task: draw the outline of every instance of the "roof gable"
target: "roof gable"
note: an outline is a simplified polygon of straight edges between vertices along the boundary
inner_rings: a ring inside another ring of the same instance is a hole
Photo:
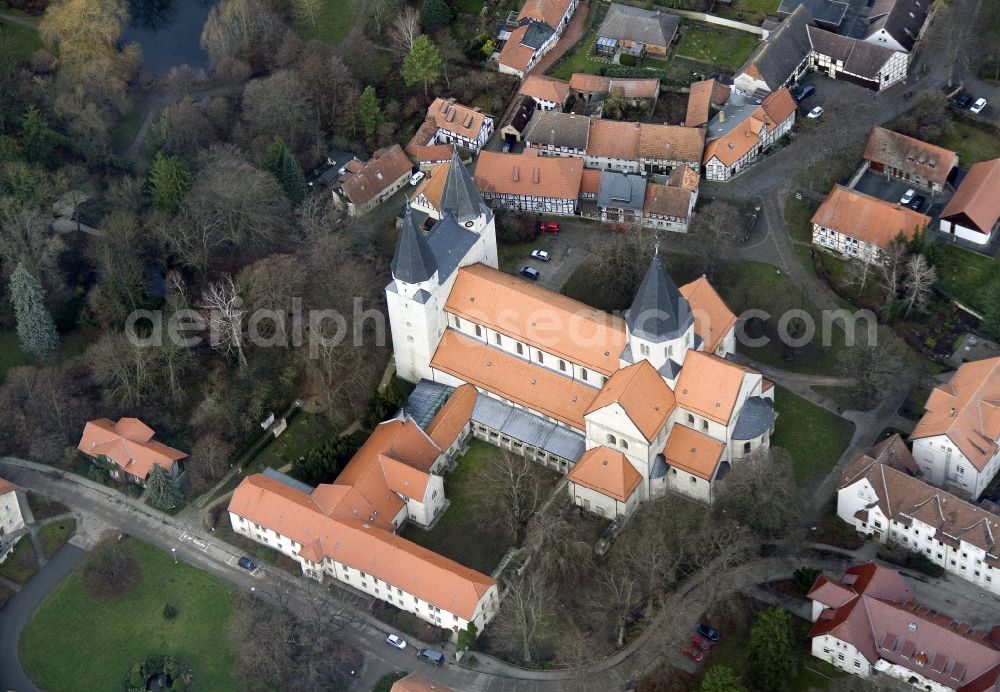
[[[567,475],[568,480],[615,499],[626,503],[641,481],[642,476],[621,452],[602,446],[586,451]]]
[[[647,441],[654,441],[675,407],[674,395],[659,374],[647,360],[641,361],[621,369],[614,373],[593,400],[586,412],[587,416],[614,403],[619,405]]]

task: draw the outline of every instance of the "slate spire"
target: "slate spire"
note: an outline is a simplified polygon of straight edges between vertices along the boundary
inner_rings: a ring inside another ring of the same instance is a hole
[[[445,184],[441,202],[442,211],[449,211],[453,213],[459,223],[464,223],[475,219],[484,212],[482,199],[475,187],[473,180],[458,154],[457,148],[453,147],[453,151]]]
[[[690,306],[668,274],[657,252],[654,256],[629,310],[625,313],[624,317],[631,334],[650,341],[659,342],[679,338],[694,321]]]
[[[404,211],[404,219],[394,256],[391,262],[391,269],[394,278],[404,282],[414,284],[429,280],[434,274],[437,269],[435,258],[424,235],[416,226],[413,220],[411,207],[406,205]]]

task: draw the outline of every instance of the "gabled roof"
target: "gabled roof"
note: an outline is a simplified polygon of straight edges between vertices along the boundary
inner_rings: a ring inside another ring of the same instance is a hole
[[[705,129],[677,126],[661,125],[642,123],[640,127],[639,140],[639,158],[658,160],[668,160],[688,162],[700,165],[706,137]]]
[[[533,97],[534,99],[562,104],[566,101],[570,88],[570,82],[551,77],[535,75],[527,75],[519,90],[519,94]]]
[[[887,47],[837,34],[815,27],[807,27],[810,44],[814,52],[842,62],[844,70],[873,81],[879,81],[879,72],[897,52]]]
[[[681,372],[674,389],[677,404],[681,407],[699,414],[722,425],[728,425],[733,415],[736,403],[746,375],[760,375],[755,371],[726,359],[704,352],[688,350]]]
[[[1000,164],[1000,158],[972,165],[955,194],[948,203],[941,215],[942,219],[958,220],[964,226],[973,228],[984,234],[989,234],[1000,219]]]
[[[865,34],[866,39],[871,37],[883,30],[895,39],[905,50],[909,51],[913,49],[920,31],[925,21],[931,3],[924,0],[876,0],[869,14],[869,21]]]
[[[811,50],[806,28],[812,21],[804,5],[799,5],[765,40],[760,43],[740,70],[740,74],[745,73],[764,82],[772,92],[782,86],[794,71],[806,58]]]
[[[393,277],[406,283],[417,284],[431,279],[437,270],[436,261],[424,235],[416,226],[412,217],[412,208],[406,204],[404,211],[404,219],[396,249],[390,265]]]
[[[370,160],[360,165],[354,170],[348,169],[338,180],[338,185],[351,202],[356,205],[364,205],[375,197],[401,177],[411,171],[412,163],[398,143],[388,147],[377,150]]]
[[[457,148],[453,148],[441,199],[441,211],[450,211],[459,223],[464,223],[474,219],[488,211],[482,200],[468,171],[458,155]]]
[[[628,99],[652,99],[656,98],[659,92],[660,84],[660,79],[622,78],[610,78],[608,88],[608,93]]]
[[[584,160],[574,157],[549,157],[520,154],[505,154],[482,150],[477,163],[475,178],[476,188],[482,192],[543,197],[568,200],[578,199]]]
[[[518,15],[519,20],[530,18],[543,23],[552,29],[556,28],[568,10],[571,0],[526,0]]]
[[[570,83],[570,88],[576,92],[585,94],[600,93],[608,93],[610,90],[610,78],[606,76],[595,75],[587,73],[575,73],[571,76]]]
[[[475,139],[482,129],[487,116],[480,109],[468,107],[456,102],[454,98],[446,99],[437,97],[427,109],[426,120],[432,121],[437,128]]]
[[[0,478],[0,496],[16,491],[19,488],[15,484],[3,478]]]
[[[427,172],[425,177],[416,188],[410,199],[411,203],[422,195],[431,207],[440,211],[444,188],[450,163],[443,163]],[[452,147],[445,145],[440,145],[449,151],[446,158],[450,159],[452,152]]]
[[[849,3],[839,0],[782,0],[776,11],[779,17],[789,15],[800,5],[804,5],[810,15],[815,21],[838,27],[843,20],[849,7]]]
[[[632,464],[621,452],[601,445],[585,452],[567,475],[568,480],[615,499],[626,503],[638,486],[642,477]]]
[[[536,110],[527,126],[523,132],[523,139],[532,145],[562,147],[583,151],[587,149],[588,136],[590,127],[590,117],[552,110]]]
[[[648,442],[655,439],[675,407],[674,395],[652,365],[646,360],[641,360],[636,363],[621,369],[614,373],[593,400],[586,412],[588,415],[613,404],[618,404]]]
[[[456,389],[427,426],[426,432],[438,447],[443,450],[447,450],[454,442],[460,433],[469,422],[477,400],[477,392],[474,386],[467,384],[463,384]]]
[[[679,17],[668,13],[612,3],[609,8],[597,33],[599,37],[609,38],[665,47],[670,45],[679,24]]]
[[[187,454],[154,440],[154,431],[137,418],[122,418],[116,423],[104,418],[89,421],[85,427],[77,449],[92,457],[103,456],[131,475],[145,480],[155,464],[167,470],[173,468],[175,462],[187,458]]]
[[[626,311],[624,318],[632,334],[653,342],[660,342],[679,338],[693,323],[693,317],[687,300],[683,297],[663,265],[657,253],[650,264],[630,308]]]
[[[523,25],[514,29],[500,52],[499,63],[521,72],[525,71],[537,50],[523,43],[530,25]]]
[[[595,118],[590,120],[590,131],[587,152],[588,156],[637,161],[639,157],[639,150],[640,124]]]
[[[460,269],[445,306],[445,311],[479,324],[604,375],[610,375],[618,369],[618,357],[627,342],[624,323],[621,319],[527,281],[482,264],[475,264]]]
[[[957,153],[881,127],[875,126],[872,131],[868,140],[864,154],[866,160],[884,165],[916,175],[929,181],[941,184],[945,183],[952,168],[958,164]]]
[[[684,123],[685,127],[700,127],[709,121],[712,107],[720,108],[728,98],[730,92],[729,87],[720,84],[714,79],[695,82],[690,85],[690,91],[688,99],[687,111]]]
[[[696,334],[702,337],[703,343],[703,350],[707,353],[713,353],[729,331],[736,324],[737,318],[718,294],[706,277],[703,276],[679,288],[681,294],[688,302],[694,317]]]
[[[597,204],[602,207],[637,211],[643,209],[646,195],[646,177],[635,174],[631,175],[605,169],[601,174],[597,200]]]
[[[997,441],[1000,437],[1000,358],[991,358],[962,364],[947,383],[934,387],[925,406],[925,413],[909,436],[911,440],[941,435],[946,435],[979,471],[983,471],[997,450]]]
[[[693,192],[687,188],[648,183],[646,187],[643,208],[646,213],[663,216],[673,217],[688,220]],[[684,170],[690,170],[686,166]]]
[[[811,222],[886,250],[899,234],[908,240],[930,224],[931,218],[907,207],[867,195],[837,184],[831,191],[812,217]]]
[[[702,479],[709,480],[713,478],[726,447],[725,443],[678,423],[671,428],[662,453],[669,466],[679,468]]]
[[[796,109],[794,100],[787,88],[781,88],[767,96],[760,106],[744,116],[742,120],[719,137],[708,142],[704,152],[704,162],[708,163],[714,157],[726,166],[731,166],[756,147],[766,129],[773,130],[794,115]]]

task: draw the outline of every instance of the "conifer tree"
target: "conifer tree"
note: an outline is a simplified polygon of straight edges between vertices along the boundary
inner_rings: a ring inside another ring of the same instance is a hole
[[[44,290],[39,282],[20,261],[11,276],[10,285],[10,296],[15,310],[18,335],[23,352],[38,355],[47,355],[59,346],[59,337],[53,320],[44,303]]]

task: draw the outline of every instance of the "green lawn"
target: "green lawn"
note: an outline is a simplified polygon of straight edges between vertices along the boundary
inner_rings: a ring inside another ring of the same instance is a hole
[[[771,438],[771,445],[785,449],[791,454],[796,481],[801,482],[813,475],[829,473],[851,440],[854,424],[802,398],[781,386],[776,386],[775,399],[775,410],[778,415],[775,424],[775,432]]]
[[[811,219],[820,204],[809,198],[796,199],[794,194],[788,197],[785,203],[785,219],[793,240],[801,243],[812,244],[812,228]]]
[[[996,269],[996,263],[994,259],[939,242],[937,252],[936,266],[939,279],[939,288],[947,295],[978,311],[984,311],[987,301],[984,291],[988,279]]]
[[[994,159],[1000,157],[1000,137],[996,131],[992,131],[986,127],[970,121],[962,120],[954,120],[952,134],[936,143],[939,145],[956,152],[963,167],[979,162]]]
[[[677,56],[695,60],[736,71],[743,65],[754,49],[759,41],[759,37],[750,33],[706,25],[684,22],[681,29],[682,37],[676,50]]]
[[[38,529],[38,535],[43,547],[43,551],[47,559],[52,557],[59,550],[72,534],[75,529],[76,525],[75,519],[70,518],[66,518],[45,525]]]
[[[31,57],[42,45],[37,31],[22,25],[0,20],[0,44],[4,44],[7,50],[18,60],[25,60]]]
[[[458,462],[457,468],[445,476],[445,494],[450,503],[443,516],[430,531],[411,526],[402,533],[405,538],[467,566],[487,574],[493,571],[511,545],[498,538],[492,531],[479,525],[474,509],[475,499],[473,488],[478,469],[486,462],[487,456],[497,448],[481,440],[472,440],[468,451]],[[538,464],[532,468],[546,480],[546,497],[559,476]]]
[[[716,7],[713,13],[722,17],[760,26],[768,15],[774,15],[777,7],[775,0],[734,0],[730,7]]]
[[[19,583],[23,584],[38,571],[39,567],[38,561],[35,555],[30,537],[25,535],[17,543],[12,552],[0,566],[0,575]]]
[[[573,74],[579,72],[593,74],[597,74],[600,68],[608,63],[589,59],[589,57],[593,52],[597,28],[595,27],[586,33],[582,39],[577,43],[573,50],[568,52],[551,68],[550,75],[560,79],[569,80]]]
[[[245,474],[256,473],[266,467],[279,468],[306,454],[310,450],[336,433],[325,416],[298,411],[290,420],[285,431],[261,450],[245,468]]]
[[[335,45],[344,40],[350,32],[356,19],[357,11],[357,3],[347,0],[324,0],[323,6],[314,25],[302,28],[301,32],[304,38],[315,40],[325,43]]]
[[[498,244],[498,256],[500,269],[509,273],[515,273],[526,263],[533,263],[537,266],[537,261],[533,260],[530,256],[532,250],[544,247],[544,239],[540,236],[533,241],[527,243],[512,245]]]
[[[124,113],[121,120],[113,131],[111,144],[113,149],[120,153],[125,151],[132,142],[146,114],[147,110],[146,106],[142,102],[134,101],[128,109]]]
[[[234,678],[232,645],[227,635],[227,623],[233,611],[229,587],[214,576],[183,563],[175,564],[170,555],[134,539],[129,539],[123,548],[130,551],[140,563],[141,581],[132,592],[118,598],[96,599],[85,591],[79,569],[67,577],[46,599],[30,621],[21,639],[19,650],[21,662],[37,686],[48,691],[91,689],[109,690],[120,689],[123,676],[133,663],[158,654],[180,657],[192,667],[198,689],[218,691],[241,689]],[[168,601],[178,612],[173,620],[166,620],[161,612]]]

